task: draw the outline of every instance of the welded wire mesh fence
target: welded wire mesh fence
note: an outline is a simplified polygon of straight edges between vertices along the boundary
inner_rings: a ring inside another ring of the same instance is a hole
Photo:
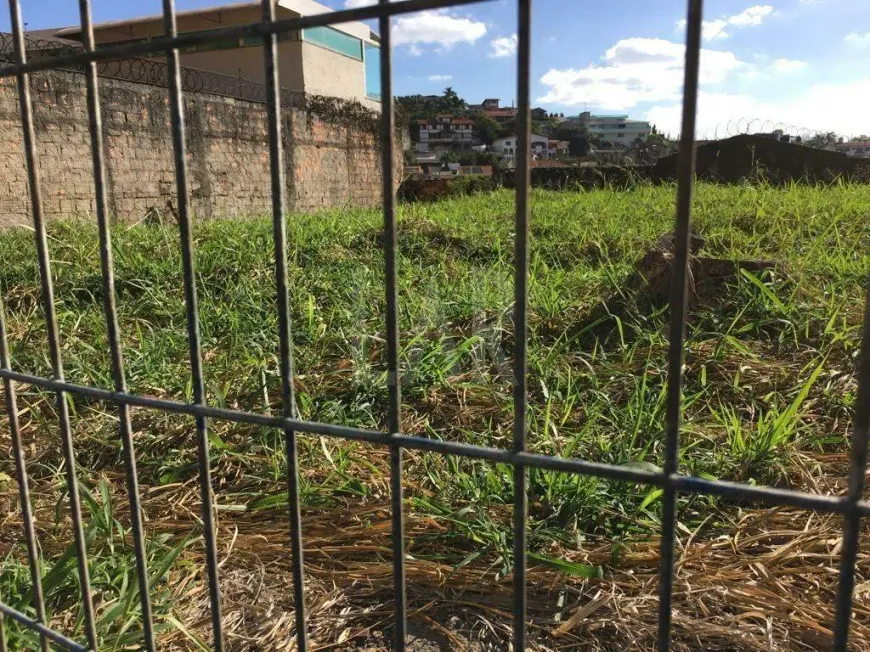
[[[527,453],[527,327],[529,252],[530,75],[532,0],[518,0],[518,146],[516,180],[513,396],[514,400],[513,446],[506,450],[401,434],[396,222],[393,177],[394,116],[392,102],[391,15],[474,3],[482,0],[409,0],[277,21],[273,3],[263,0],[261,22],[194,33],[178,34],[173,0],[163,0],[165,35],[145,43],[130,43],[95,49],[89,2],[80,0],[83,48],[28,60],[18,0],[10,0],[15,63],[0,69],[0,78],[17,78],[35,236],[53,374],[51,379],[13,371],[0,303],[0,374],[3,378],[32,580],[35,619],[0,603],[0,614],[38,632],[45,650],[50,642],[71,650],[98,649],[98,639],[81,511],[67,397],[71,394],[117,406],[124,453],[142,610],[143,644],[148,651],[156,649],[154,624],[151,612],[143,528],[129,410],[133,405],[196,417],[203,531],[206,553],[214,650],[225,649],[209,455],[208,420],[215,419],[282,429],[286,443],[289,523],[295,603],[295,634],[298,650],[308,650],[296,442],[297,431],[388,446],[391,454],[392,561],[395,584],[394,648],[404,651],[406,634],[402,481],[402,450],[409,449],[505,463],[514,467],[513,651],[520,652],[526,647],[526,590],[527,470],[531,467],[645,484],[663,489],[663,512],[660,557],[658,648],[670,649],[677,496],[679,492],[727,496],[774,505],[787,505],[843,515],[844,527],[834,629],[834,650],[847,649],[861,517],[870,516],[870,505],[863,498],[870,416],[870,293],[866,301],[848,494],[844,497],[823,496],[775,488],[709,480],[678,474],[682,374],[694,161],[694,144],[702,22],[702,0],[688,0],[683,108],[672,282],[665,460],[661,472]],[[277,62],[278,35],[308,27],[366,19],[379,20],[382,50],[380,73],[384,100],[381,123],[389,404],[389,428],[383,432],[301,420],[294,415],[293,374],[285,215],[286,207]],[[281,417],[206,405],[199,326],[187,165],[182,74],[177,49],[214,40],[254,36],[264,38],[265,99],[268,110],[283,408]],[[188,403],[127,393],[116,307],[97,68],[107,62],[154,53],[164,53],[166,81],[169,91],[193,399]],[[28,76],[35,72],[72,66],[85,68],[105,307],[114,377],[113,389],[77,385],[65,381],[53,290]],[[47,626],[15,391],[17,382],[56,392],[58,423],[66,463],[68,491],[78,563],[85,642],[75,642]]]

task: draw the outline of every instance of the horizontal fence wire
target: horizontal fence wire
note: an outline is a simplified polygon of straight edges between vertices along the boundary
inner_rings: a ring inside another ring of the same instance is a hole
[[[0,602],[0,614],[5,617],[38,633],[46,639],[60,646],[64,649],[73,652],[88,652],[89,648],[78,643],[55,631],[44,624],[27,616],[24,614]]]
[[[496,463],[523,464],[529,467],[661,487],[671,484],[681,491],[692,494],[708,494],[755,501],[765,504],[803,508],[825,513],[848,514],[853,508],[848,498],[808,493],[799,491],[674,474],[670,476],[630,466],[621,466],[526,452],[517,453],[510,450],[409,435],[391,437],[390,433],[320,422],[315,422],[232,409],[186,403],[142,395],[121,393],[0,369],[0,377],[49,390],[58,390],[108,403],[122,403],[133,406],[160,410],[170,413],[190,415],[279,429],[291,428],[298,432],[389,446],[392,440],[407,449],[478,459]],[[870,516],[870,502],[861,499],[854,507],[862,517]]]
[[[50,642],[69,650],[97,649],[72,445],[66,399],[72,397],[118,406],[140,584],[145,649],[154,650],[144,545],[129,408],[142,407],[195,417],[203,524],[214,649],[223,650],[217,551],[208,445],[207,418],[279,429],[285,433],[297,650],[307,650],[301,521],[295,438],[299,432],[382,445],[391,450],[392,547],[395,595],[394,650],[405,650],[405,592],[402,499],[402,449],[508,464],[514,468],[514,652],[522,652],[526,643],[526,471],[533,467],[664,489],[657,644],[660,650],[670,649],[677,494],[714,495],[775,506],[791,506],[844,516],[844,542],[836,607],[834,650],[845,651],[848,641],[861,518],[870,517],[870,503],[863,499],[870,411],[870,290],[866,299],[857,410],[852,443],[849,491],[842,497],[685,476],[678,470],[688,245],[691,222],[694,135],[702,25],[702,0],[688,0],[681,156],[677,195],[676,244],[672,292],[665,461],[662,472],[531,453],[526,450],[529,184],[529,158],[532,0],[518,0],[518,132],[520,136],[516,189],[515,275],[514,436],[510,450],[401,434],[396,223],[392,168],[394,137],[390,17],[412,12],[468,5],[489,0],[405,0],[277,21],[273,0],[262,0],[262,21],[201,32],[177,34],[174,0],[163,0],[164,34],[146,42],[94,47],[89,0],[80,0],[83,47],[24,39],[18,0],[10,0],[14,34],[0,36],[1,77],[18,77],[25,151],[53,369],[52,379],[12,370],[0,297],[0,374],[3,378],[33,584],[35,620],[0,602],[0,652],[5,644],[4,621],[14,621],[39,635],[44,650]],[[305,95],[278,89],[277,36],[305,28],[377,18],[382,38],[381,76],[383,143],[382,167],[389,378],[389,423],[386,432],[298,419],[294,413],[291,323],[290,318],[280,111]],[[269,146],[283,404],[281,417],[209,406],[205,400],[186,164],[183,91],[214,92],[268,104]],[[189,403],[127,393],[116,310],[100,125],[98,75],[164,86],[168,89],[172,120],[189,353],[194,399]],[[53,69],[77,70],[88,74],[88,95],[105,306],[113,364],[114,390],[69,383],[63,375],[34,141],[28,74]],[[46,625],[23,448],[17,423],[15,383],[56,394],[79,568],[87,646],[74,642]],[[265,84],[180,67],[178,49],[230,38],[263,37]],[[162,56],[165,62],[140,57]]]

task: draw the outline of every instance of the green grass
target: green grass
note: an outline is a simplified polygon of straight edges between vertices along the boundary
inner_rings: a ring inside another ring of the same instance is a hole
[[[707,240],[703,254],[728,259],[766,259],[783,263],[776,272],[735,277],[711,295],[692,300],[688,325],[681,471],[706,477],[790,486],[796,462],[845,449],[851,418],[863,296],[870,259],[870,186],[701,186],[696,193],[694,223]],[[661,462],[665,413],[668,311],[625,284],[637,260],[674,222],[674,187],[640,186],[631,190],[532,194],[528,442],[532,451],[649,468]],[[399,220],[399,286],[404,430],[412,434],[509,448],[512,422],[511,371],[513,276],[513,195],[503,191],[432,204],[401,206]],[[334,211],[288,217],[291,297],[298,411],[301,418],[369,428],[386,427],[382,220],[378,211]],[[201,223],[195,233],[202,341],[209,404],[240,409],[281,411],[271,225],[264,220]],[[113,230],[120,320],[129,390],[190,401],[191,397],[178,233],[171,226],[118,226]],[[93,577],[106,650],[122,647],[138,629],[133,560],[117,510],[125,509],[121,450],[113,408],[73,398],[73,425],[89,517]],[[445,524],[444,534],[412,542],[414,557],[462,560],[447,544],[492,559],[494,573],[510,568],[511,471],[503,465],[409,453],[406,465],[409,511]],[[660,493],[643,487],[543,471],[529,473],[532,498],[531,547],[540,562],[548,545],[574,546],[586,535],[599,534],[618,542],[649,538],[657,532]],[[102,304],[97,231],[91,223],[52,223],[49,236],[67,380],[106,387],[112,385]],[[250,426],[210,423],[215,486],[223,520],[240,511],[281,514],[285,462],[281,433]],[[52,613],[62,613],[76,603],[75,565],[64,559],[63,470],[50,395],[22,387],[20,397],[38,506],[57,523],[40,521]],[[388,462],[383,453],[361,444],[305,436],[300,438],[303,501],[311,509],[386,501]],[[0,234],[0,275],[15,369],[41,374],[50,372],[31,231],[21,230]],[[189,419],[136,409],[134,422],[141,483],[146,487],[182,483],[191,496],[197,471],[193,428]],[[4,537],[1,598],[26,611],[29,581],[17,535]],[[727,528],[735,507],[714,498],[682,497],[680,522],[712,534]],[[148,534],[154,573],[183,573],[185,535]],[[168,589],[155,599],[161,627],[173,628],[173,600]],[[1,457],[0,476],[15,477],[11,457]]]

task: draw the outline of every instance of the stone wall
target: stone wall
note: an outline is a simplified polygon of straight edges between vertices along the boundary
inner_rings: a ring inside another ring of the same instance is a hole
[[[271,206],[266,105],[201,93],[185,93],[189,186],[192,208],[198,219],[268,215]],[[177,204],[167,89],[112,79],[100,79],[110,213],[119,220],[136,221],[156,212],[165,216]],[[285,159],[289,210],[303,211],[340,206],[374,207],[381,202],[380,142],[370,131],[292,108],[283,112]],[[84,74],[54,71],[31,76],[31,84],[42,186],[44,212],[47,218],[86,216],[94,214],[95,206]],[[31,223],[16,80],[4,77],[0,82],[0,227]],[[401,171],[401,143],[397,143],[396,166]]]

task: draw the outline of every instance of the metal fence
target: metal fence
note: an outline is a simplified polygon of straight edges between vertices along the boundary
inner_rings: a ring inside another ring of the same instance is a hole
[[[297,431],[389,446],[391,457],[392,555],[395,591],[394,648],[405,650],[406,615],[402,497],[402,450],[409,449],[512,464],[515,490],[513,511],[514,563],[513,651],[520,652],[526,648],[526,574],[527,468],[532,467],[652,485],[663,489],[657,646],[662,651],[670,649],[677,493],[707,494],[842,514],[844,526],[834,630],[834,650],[847,650],[861,517],[870,516],[870,503],[863,500],[870,414],[870,291],[866,300],[848,494],[842,498],[679,475],[678,466],[688,253],[694,170],[694,141],[702,20],[702,0],[688,0],[683,108],[676,220],[676,245],[671,300],[666,446],[662,473],[527,453],[527,324],[529,245],[530,77],[532,0],[518,0],[518,142],[515,227],[515,338],[513,390],[515,411],[512,449],[507,450],[401,435],[396,263],[396,222],[393,184],[394,128],[390,17],[409,12],[471,4],[483,0],[408,0],[278,21],[271,0],[263,0],[262,22],[195,33],[178,34],[173,0],[163,0],[165,37],[95,50],[89,0],[80,0],[84,50],[28,62],[18,0],[10,0],[16,62],[0,70],[0,78],[17,77],[25,152],[53,375],[49,379],[12,371],[0,304],[0,375],[4,380],[24,527],[32,575],[35,620],[1,603],[0,613],[40,633],[43,650],[51,641],[69,650],[98,649],[67,396],[71,394],[118,405],[142,609],[144,649],[156,649],[144,549],[144,535],[129,411],[132,405],[195,416],[214,649],[224,651],[207,427],[208,418],[283,429],[286,438],[288,504],[298,650],[308,650],[296,444]],[[286,206],[277,66],[277,34],[309,27],[365,19],[378,19],[383,49],[380,72],[385,103],[381,119],[389,403],[389,431],[383,432],[298,420],[294,412],[285,210]],[[264,52],[268,108],[283,409],[281,417],[207,406],[205,398],[189,201],[182,80],[177,48],[221,39],[247,36],[266,36]],[[154,52],[166,53],[174,148],[185,299],[194,400],[191,404],[127,393],[116,311],[97,68],[99,63]],[[37,159],[29,73],[66,66],[85,66],[105,307],[114,376],[113,390],[76,385],[64,380]],[[56,391],[58,421],[65,460],[87,643],[78,643],[47,627],[15,392],[16,382]]]

